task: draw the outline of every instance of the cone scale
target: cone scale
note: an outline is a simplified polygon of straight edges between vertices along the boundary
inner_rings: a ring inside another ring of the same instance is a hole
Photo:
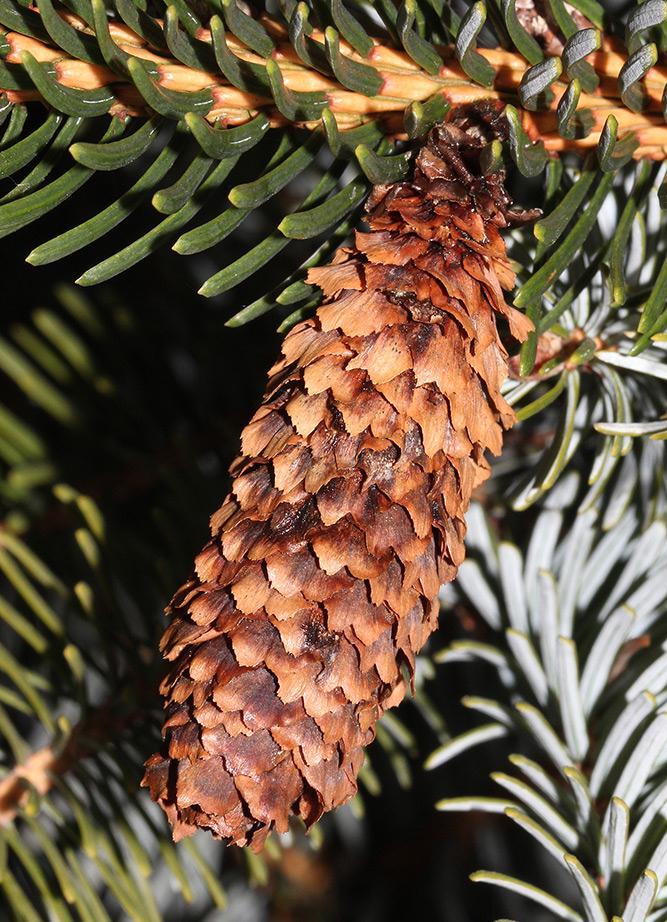
[[[418,653],[437,624],[439,587],[454,578],[464,555],[465,516],[473,489],[490,474],[486,453],[498,454],[515,415],[499,393],[509,365],[496,325],[501,317],[517,340],[526,338],[531,322],[505,304],[503,293],[515,284],[500,232],[514,218],[501,173],[482,175],[479,153],[504,127],[496,108],[488,105],[458,109],[447,123],[434,128],[415,157],[411,180],[373,188],[366,209],[367,230],[356,233],[353,247],[341,249],[331,265],[310,270],[309,281],[321,287],[325,299],[316,314],[290,331],[270,375],[263,403],[243,432],[240,457],[232,465],[233,488],[211,520],[211,539],[196,559],[194,575],[177,592],[168,609],[170,620],[160,646],[170,669],[161,687],[166,709],[163,749],[148,759],[143,783],[168,815],[176,839],[204,828],[228,842],[260,849],[269,831],[285,832],[292,814],[308,826],[355,795],[357,775],[381,714],[402,700]]]

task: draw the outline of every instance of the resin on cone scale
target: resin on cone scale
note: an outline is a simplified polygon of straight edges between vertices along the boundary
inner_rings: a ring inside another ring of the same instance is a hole
[[[292,813],[307,825],[354,796],[365,747],[373,740],[378,717],[402,700],[417,654],[437,624],[439,586],[454,578],[464,555],[465,516],[473,489],[490,474],[485,452],[498,453],[515,416],[499,392],[507,373],[507,358],[496,325],[501,316],[516,339],[524,340],[532,324],[505,303],[503,293],[515,284],[500,231],[514,218],[501,173],[482,175],[479,153],[504,128],[495,107],[459,109],[448,122],[433,129],[416,156],[410,181],[374,187],[365,210],[368,230],[356,232],[353,247],[340,249],[331,265],[310,270],[309,280],[322,288],[325,300],[315,315],[290,331],[270,375],[263,403],[242,433],[241,454],[232,466],[233,488],[211,520],[211,539],[196,559],[194,576],[174,595],[161,648],[171,667],[161,687],[166,709],[163,749],[148,759],[143,783],[169,816],[176,840],[203,828],[230,842],[259,849],[270,830],[286,831]]]

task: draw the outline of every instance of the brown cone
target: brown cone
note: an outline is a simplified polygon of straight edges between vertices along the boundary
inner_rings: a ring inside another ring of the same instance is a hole
[[[327,296],[315,316],[294,328],[284,340],[282,357],[271,371],[264,402],[242,434],[242,455],[232,464],[233,490],[211,520],[212,538],[196,559],[195,574],[175,595],[161,649],[172,666],[161,687],[167,707],[163,750],[148,759],[143,783],[168,814],[176,840],[203,827],[225,840],[259,849],[270,830],[286,831],[291,813],[300,816],[307,826],[354,795],[357,775],[380,714],[401,701],[418,652],[437,625],[439,586],[453,578],[464,557],[465,516],[472,490],[490,474],[485,451],[498,453],[514,415],[498,391],[507,373],[507,356],[496,330],[496,314],[505,317],[515,338],[524,339],[531,323],[505,304],[501,288],[512,289],[514,280],[499,230],[507,225],[509,203],[500,174],[480,176],[479,155],[494,117],[459,111],[454,120],[433,130],[417,157],[412,181],[374,187],[367,206],[368,232],[357,232],[354,247],[339,251],[332,265],[310,270],[309,277]]]

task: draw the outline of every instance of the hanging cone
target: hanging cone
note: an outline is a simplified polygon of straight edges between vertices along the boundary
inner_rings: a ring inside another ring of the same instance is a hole
[[[415,162],[412,181],[374,187],[367,206],[368,232],[357,232],[354,247],[340,250],[331,265],[310,270],[309,281],[321,287],[326,299],[314,317],[293,328],[284,341],[281,360],[272,368],[264,402],[242,434],[242,455],[232,464],[233,489],[211,521],[212,538],[196,559],[194,576],[178,591],[168,610],[171,618],[160,647],[171,668],[161,687],[167,708],[163,750],[148,759],[143,783],[169,816],[176,840],[203,827],[227,841],[260,849],[270,830],[285,831],[292,813],[308,825],[355,795],[357,775],[380,715],[403,699],[416,655],[437,625],[439,585],[454,578],[464,555],[465,516],[472,490],[488,476],[487,449],[496,455],[515,416],[498,392],[507,372],[507,356],[496,330],[497,314],[506,319],[514,338],[525,339],[531,322],[505,304],[502,291],[515,283],[499,231],[512,216],[501,173],[481,176],[479,152],[503,127],[496,110],[463,109],[430,133]]]

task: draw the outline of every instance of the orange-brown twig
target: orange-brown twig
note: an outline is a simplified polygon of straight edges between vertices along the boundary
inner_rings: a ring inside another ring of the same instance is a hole
[[[78,744],[73,737],[71,743],[66,746],[59,755],[51,744],[34,752],[22,763],[15,766],[0,782],[0,826],[5,826],[13,821],[20,807],[24,806],[29,798],[31,788],[43,796],[52,788],[54,776],[64,774],[75,761],[80,757]]]
[[[346,57],[374,66],[384,81],[378,95],[370,97],[346,89],[337,82],[305,66],[287,40],[283,26],[265,17],[261,20],[278,44],[273,56],[288,90],[323,92],[340,129],[352,128],[371,118],[381,119],[388,134],[398,136],[403,133],[402,114],[408,104],[442,93],[454,106],[485,98],[516,102],[517,88],[528,65],[520,55],[501,49],[478,50],[497,71],[493,89],[474,84],[461,70],[451,47],[442,48],[443,64],[437,76],[426,73],[404,52],[376,43],[368,58],[362,58],[342,41],[341,50]],[[607,117],[613,113],[622,132],[635,132],[639,145],[634,156],[663,159],[667,153],[667,129],[662,114],[661,100],[667,77],[667,70],[659,64],[651,69],[643,80],[647,108],[641,115],[627,109],[621,101],[617,78],[627,57],[621,43],[605,39],[602,48],[587,58],[600,78],[600,85],[594,93],[580,95],[579,109],[589,108],[595,121],[588,137],[568,140],[558,134],[555,109],[567,85],[556,82],[550,112],[523,112],[524,127],[532,139],[542,139],[548,151],[577,150],[584,152],[597,144]],[[265,110],[274,126],[287,123],[272,99],[236,89],[220,74],[193,69],[150,48],[146,42],[123,23],[109,22],[110,36],[123,52],[155,63],[160,86],[185,93],[209,88],[214,101],[207,120],[228,126],[239,125]],[[9,63],[21,63],[23,52],[28,51],[39,61],[53,61],[56,79],[65,87],[78,89],[113,88],[116,99],[109,111],[118,115],[144,113],[147,104],[133,85],[111,69],[71,58],[60,49],[12,31],[4,34],[10,48],[5,60]],[[232,36],[228,36],[229,49],[241,60],[259,65],[266,62]],[[12,101],[23,102],[41,99],[37,90],[6,91]],[[91,33],[86,23],[70,12],[60,14],[76,30]],[[210,43],[210,32],[203,28],[197,38]],[[310,38],[323,44],[323,35],[315,31]],[[305,127],[314,127],[315,123],[304,122]]]
[[[110,700],[94,709],[74,727],[69,736],[59,745],[52,742],[30,754],[24,761],[15,765],[0,781],[0,828],[12,822],[28,801],[32,791],[42,796],[53,789],[57,777],[65,775],[81,760],[92,753],[100,741],[108,741],[112,736],[116,738],[123,730],[146,717],[149,712],[147,708],[139,706],[139,699],[144,693],[144,675],[132,684],[139,696],[135,701],[130,712],[119,713],[117,699]]]

